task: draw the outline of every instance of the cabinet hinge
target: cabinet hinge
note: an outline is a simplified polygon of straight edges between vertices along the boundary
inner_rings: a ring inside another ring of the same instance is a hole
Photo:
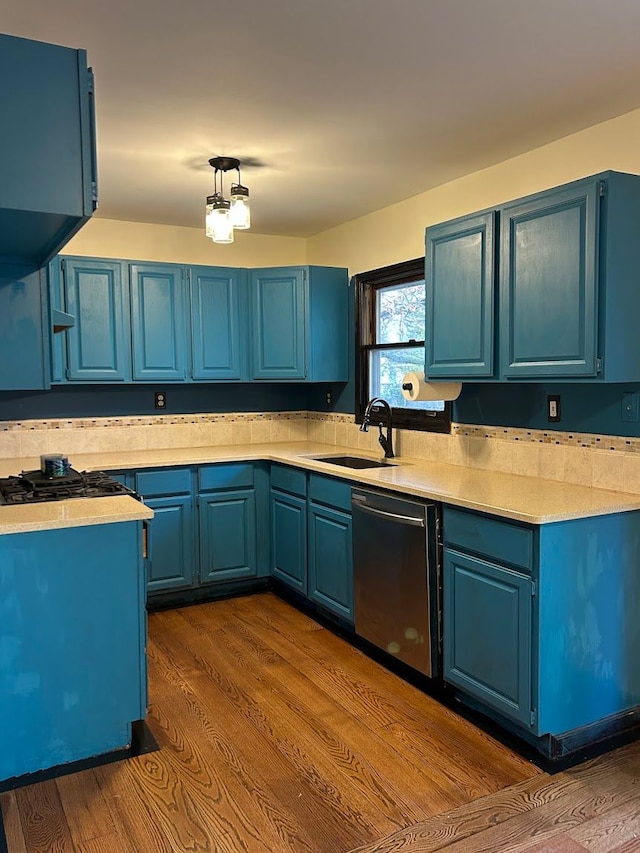
[[[533,709],[531,709],[530,714],[530,726],[534,726],[536,722],[536,711]]]
[[[537,594],[537,582],[532,580],[531,585],[531,596],[536,598]]]
[[[94,205],[94,210],[97,206],[98,200],[98,190],[96,181],[91,181],[91,194],[92,202]]]
[[[602,372],[603,364],[603,359],[601,358],[596,358],[596,374],[600,374]]]
[[[89,94],[95,94],[94,80],[94,76],[93,72],[90,67],[87,72],[88,83],[87,87]]]
[[[599,182],[598,193],[599,191],[599,197],[604,197],[606,192],[606,182],[603,180]]]
[[[67,366],[67,368],[65,368],[65,376],[66,380],[70,380],[70,370]]]

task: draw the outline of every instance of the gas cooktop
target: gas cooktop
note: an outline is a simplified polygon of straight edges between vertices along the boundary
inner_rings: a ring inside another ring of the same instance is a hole
[[[118,495],[128,495],[140,499],[137,494],[108,475],[104,472],[79,472],[71,468],[66,475],[54,478],[45,476],[40,470],[23,472],[19,475],[0,479],[0,505],[24,504],[78,498],[85,498]]]

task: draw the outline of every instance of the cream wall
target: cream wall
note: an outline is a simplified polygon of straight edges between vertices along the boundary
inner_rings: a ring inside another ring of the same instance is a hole
[[[640,173],[640,109],[631,112],[452,182],[319,234],[307,241],[307,263],[347,266],[352,274],[424,255],[424,230],[426,226],[494,205],[602,171],[611,170]]]
[[[640,113],[639,109],[436,188],[319,234],[309,239],[238,233],[233,245],[217,245],[208,240],[201,229],[92,218],[65,248],[65,254],[213,265],[254,267],[305,264],[347,266],[351,274],[424,255],[424,230],[426,226],[608,169],[640,173]]]
[[[132,259],[176,263],[247,267],[293,265],[306,263],[306,241],[302,238],[268,236],[249,233],[236,235],[234,243],[230,245],[217,245],[205,237],[204,229],[111,220],[93,217],[65,247],[64,253],[83,256]]]

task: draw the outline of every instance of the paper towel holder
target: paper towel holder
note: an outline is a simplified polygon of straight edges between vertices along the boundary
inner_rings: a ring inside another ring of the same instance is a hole
[[[404,375],[401,385],[404,398],[411,401],[434,401],[438,400],[451,401],[459,398],[463,385],[459,382],[431,380],[422,373],[415,373],[409,372]]]

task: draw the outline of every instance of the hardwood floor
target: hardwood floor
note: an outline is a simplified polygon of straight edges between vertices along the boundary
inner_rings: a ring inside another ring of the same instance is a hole
[[[6,793],[0,799],[10,853],[154,853],[196,851],[267,853],[344,853],[358,849],[362,853],[449,851],[536,851],[640,851],[640,746],[636,744],[552,778],[455,714],[380,667],[351,646],[269,593],[149,615],[150,726],[162,750]]]

